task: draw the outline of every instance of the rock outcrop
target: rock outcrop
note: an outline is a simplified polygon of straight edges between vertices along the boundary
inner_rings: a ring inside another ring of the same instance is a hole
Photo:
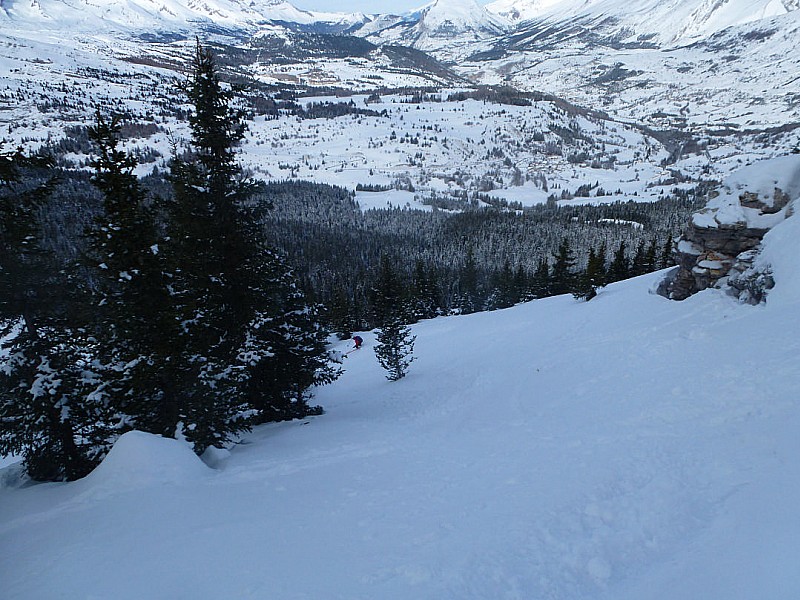
[[[765,234],[773,227],[791,214],[791,201],[800,195],[800,158],[791,156],[772,160],[742,169],[731,177],[724,187],[724,191],[711,199],[707,207],[694,215],[687,229],[675,246],[675,256],[678,267],[660,284],[659,293],[672,299],[682,300],[699,291],[712,287],[724,287],[741,301],[756,304],[764,300],[766,292],[775,284],[768,269],[754,267],[759,245]]]

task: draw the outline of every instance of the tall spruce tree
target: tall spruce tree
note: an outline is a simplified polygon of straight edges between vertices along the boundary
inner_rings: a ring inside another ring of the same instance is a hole
[[[128,427],[174,437],[179,419],[177,393],[174,388],[176,359],[171,355],[180,335],[160,249],[161,241],[154,212],[134,172],[136,161],[119,148],[121,126],[118,118],[105,119],[98,111],[95,125],[87,131],[97,150],[97,156],[92,162],[95,172],[91,181],[104,194],[103,210],[88,233],[91,241],[87,259],[95,269],[93,291],[96,297],[94,322],[100,362],[104,368],[104,392],[110,401],[125,417]]]
[[[554,295],[569,293],[574,290],[575,282],[575,275],[572,270],[575,264],[575,259],[567,238],[564,237],[558,249],[558,253],[554,257],[554,263],[551,275],[551,293]]]
[[[309,385],[329,381],[337,375],[330,354],[325,350],[316,310],[308,306],[283,260],[267,245],[260,212],[269,204],[259,196],[263,186],[245,177],[236,159],[236,147],[244,135],[243,113],[233,107],[234,91],[222,87],[213,54],[198,41],[186,92],[195,110],[190,118],[192,137],[189,151],[183,156],[173,156],[171,177],[174,192],[168,253],[172,268],[174,300],[182,327],[179,346],[183,400],[180,415],[185,434],[199,453],[209,446],[221,446],[235,433],[249,427],[252,420],[243,415],[254,406],[265,420],[306,414],[305,398]],[[275,407],[279,399],[294,406]]]

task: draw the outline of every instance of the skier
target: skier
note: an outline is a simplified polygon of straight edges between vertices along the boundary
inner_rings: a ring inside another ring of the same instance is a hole
[[[363,340],[360,336],[356,335],[352,338],[355,344],[354,349],[354,350],[360,348],[363,342]]]

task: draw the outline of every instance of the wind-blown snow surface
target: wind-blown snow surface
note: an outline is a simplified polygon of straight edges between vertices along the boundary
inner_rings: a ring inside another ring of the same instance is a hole
[[[415,326],[417,358],[405,380],[388,383],[372,355],[372,339],[346,359],[346,375],[317,395],[328,414],[317,419],[261,427],[208,468],[178,443],[133,432],[122,438],[104,465],[83,481],[0,490],[0,597],[9,600],[53,598],[495,599],[800,598],[800,360],[800,271],[797,264],[800,218],[792,217],[768,234],[762,260],[772,260],[776,285],[765,306],[741,306],[713,289],[678,304],[648,292],[664,274],[655,274],[608,287],[589,304],[558,296],[502,311],[428,321]]]

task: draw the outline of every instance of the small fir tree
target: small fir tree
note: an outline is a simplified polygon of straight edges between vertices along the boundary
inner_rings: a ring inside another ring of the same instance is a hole
[[[413,352],[416,336],[412,336],[410,328],[404,324],[398,315],[393,315],[377,333],[377,343],[374,350],[379,363],[387,372],[386,378],[391,381],[397,381],[405,376],[411,363],[414,359]]]

